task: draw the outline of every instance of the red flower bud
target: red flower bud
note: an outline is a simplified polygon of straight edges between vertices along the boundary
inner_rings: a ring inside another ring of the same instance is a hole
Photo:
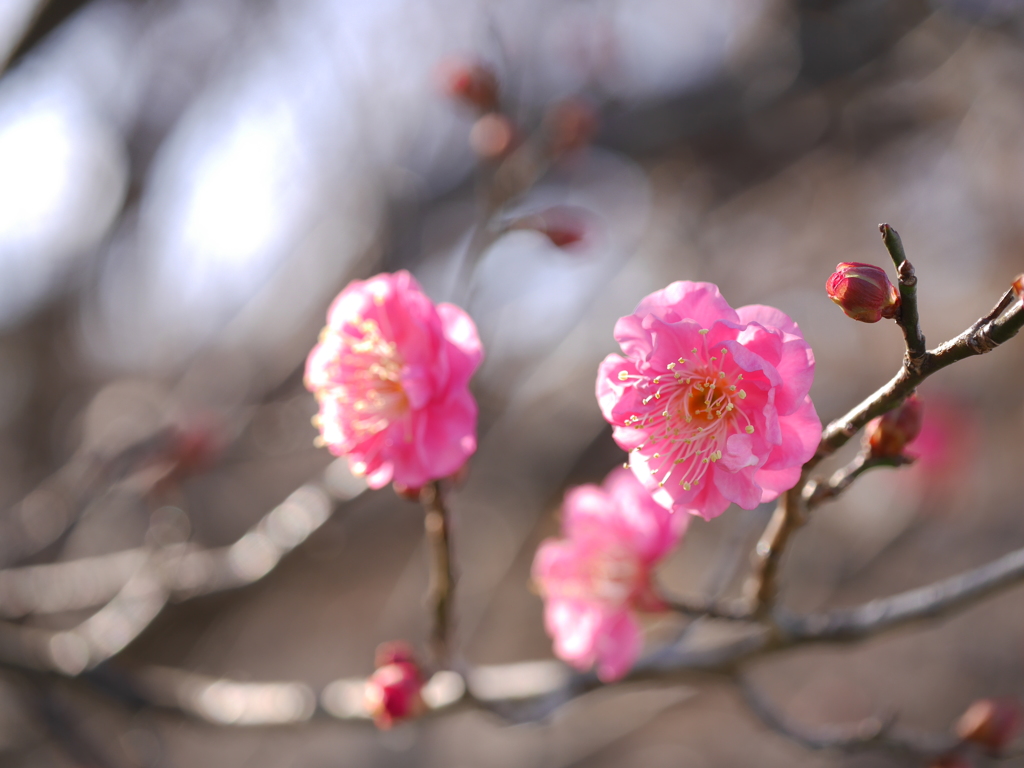
[[[921,404],[916,394],[912,394],[897,407],[880,417],[876,418],[869,422],[865,430],[865,444],[873,457],[897,457],[902,455],[905,447],[919,435],[923,421]]]
[[[826,288],[829,298],[843,309],[849,317],[862,322],[874,323],[883,318],[894,318],[900,304],[900,296],[898,290],[890,281],[884,269],[870,264],[845,262],[837,265],[836,271],[830,276],[826,284]]]
[[[572,206],[554,206],[538,213],[520,218],[510,224],[508,229],[527,229],[534,230],[546,236],[556,247],[565,248],[579,243],[585,239],[588,227],[593,216],[584,209]]]
[[[449,60],[441,63],[438,68],[438,74],[442,89],[449,97],[456,99],[483,112],[495,111],[498,107],[498,84],[493,71],[482,65],[459,60]]]
[[[424,708],[421,692],[425,681],[421,670],[415,659],[414,652],[406,643],[392,642],[379,645],[376,654],[377,669],[367,680],[364,692],[364,703],[379,729],[387,729],[399,721],[416,717],[421,714]]]
[[[980,745],[992,755],[999,755],[1014,738],[1019,731],[1021,715],[1021,708],[1018,702],[1012,699],[983,699],[974,702],[962,715],[956,725],[956,733],[961,739]]]
[[[545,118],[548,133],[549,151],[555,156],[581,148],[589,142],[597,128],[597,120],[594,110],[586,103],[578,99],[570,99],[557,104],[550,108]]]
[[[515,138],[515,130],[513,124],[506,116],[496,113],[488,113],[479,118],[472,126],[469,137],[470,146],[477,155],[485,159],[496,159],[504,155],[512,148]]]

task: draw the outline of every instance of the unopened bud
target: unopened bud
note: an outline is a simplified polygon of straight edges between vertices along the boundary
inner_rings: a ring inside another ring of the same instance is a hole
[[[509,229],[532,229],[544,235],[557,247],[564,248],[572,246],[584,240],[588,226],[588,218],[592,218],[586,210],[572,206],[555,206],[535,214],[517,219],[509,225]]]
[[[865,444],[873,457],[897,457],[902,455],[905,447],[920,435],[923,420],[921,404],[916,394],[912,394],[897,407],[880,417],[876,418],[869,422],[865,430]]]
[[[961,739],[977,744],[993,755],[999,755],[1016,735],[1020,727],[1021,709],[1017,701],[1010,699],[983,699],[974,702],[962,715],[956,725],[956,733]]]
[[[545,118],[548,135],[548,147],[552,155],[556,156],[582,148],[590,141],[597,128],[597,119],[594,110],[586,103],[578,99],[570,99],[554,105],[549,111]]]
[[[404,642],[392,642],[379,645],[376,654],[377,669],[367,680],[364,692],[364,705],[380,729],[387,729],[399,721],[416,717],[423,713],[424,704],[421,694],[424,683],[423,673],[416,661],[412,648]]]
[[[470,146],[477,155],[485,159],[496,159],[506,154],[512,147],[515,137],[515,130],[510,120],[504,115],[497,113],[488,113],[479,118],[472,126],[469,137]]]
[[[900,295],[897,289],[890,281],[884,269],[871,264],[843,262],[837,265],[836,271],[830,276],[826,284],[826,288],[829,298],[843,309],[844,313],[858,321],[872,323],[877,322],[882,318],[894,318],[900,305]]]
[[[480,64],[453,59],[441,63],[438,68],[438,74],[442,89],[447,95],[483,112],[490,112],[498,109],[498,86],[496,78],[492,70]]]

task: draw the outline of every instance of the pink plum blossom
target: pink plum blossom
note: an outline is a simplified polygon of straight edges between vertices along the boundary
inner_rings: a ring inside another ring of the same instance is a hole
[[[599,677],[607,681],[623,677],[640,653],[643,638],[634,610],[660,610],[663,606],[651,583],[651,569],[678,543],[686,528],[688,516],[672,514],[659,505],[627,469],[619,468],[608,475],[602,487],[587,484],[568,491],[563,506],[562,539],[549,539],[540,545],[533,564],[533,577],[545,600],[545,622],[548,633],[553,636],[556,655],[583,670],[596,663]]]
[[[365,475],[369,487],[380,488],[392,481],[412,489],[456,472],[476,450],[477,405],[467,386],[483,355],[474,323],[462,309],[448,303],[435,306],[408,272],[402,271],[350,283],[333,302],[319,342],[307,358],[305,385],[315,393],[320,407],[316,420],[324,442],[335,455],[347,457],[353,474]]]
[[[604,417],[613,425],[615,442],[630,453],[630,467],[662,506],[712,519],[734,502],[749,510],[796,485],[803,463],[811,458],[820,440],[821,424],[808,394],[814,376],[814,356],[795,321],[777,309],[754,304],[733,310],[713,284],[679,281],[642,299],[634,313],[619,319],[614,330],[625,357],[611,353],[600,365],[595,391]]]

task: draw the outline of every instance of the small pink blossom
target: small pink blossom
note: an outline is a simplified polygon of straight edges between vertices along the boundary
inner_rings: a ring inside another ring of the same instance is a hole
[[[413,489],[458,471],[476,450],[477,406],[467,384],[482,359],[482,349],[473,320],[461,309],[451,304],[434,305],[407,271],[352,282],[337,296],[328,313],[328,323],[306,362],[305,385],[315,393],[320,406],[317,422],[324,442],[335,455],[347,457],[353,474],[365,475],[370,488],[380,488],[392,481]]]
[[[642,299],[634,313],[619,319],[614,332],[626,357],[610,354],[599,367],[596,392],[603,415],[613,425],[615,442],[630,453],[630,467],[659,503],[674,511],[683,510],[711,520],[733,503],[749,510],[796,485],[803,464],[815,453],[822,427],[808,393],[813,380],[814,357],[797,324],[778,309],[755,304],[733,310],[713,284],[679,281]]]
[[[624,676],[641,651],[642,635],[634,610],[661,610],[662,604],[651,584],[651,570],[681,539],[689,517],[672,514],[658,504],[628,470],[620,468],[609,474],[602,487],[587,485],[569,490],[563,504],[563,539],[549,539],[540,545],[533,564],[533,577],[545,599],[545,622],[548,633],[553,636],[556,655],[583,670],[597,663],[598,675],[607,682]]]

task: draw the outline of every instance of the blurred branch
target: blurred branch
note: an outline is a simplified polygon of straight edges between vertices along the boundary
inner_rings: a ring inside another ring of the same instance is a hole
[[[1024,580],[1024,552],[1022,548],[985,565],[936,583],[850,608],[798,617],[776,608],[768,620],[747,619],[731,609],[717,609],[718,617],[742,622],[749,631],[709,646],[689,647],[685,644],[668,645],[642,658],[624,678],[611,684],[602,681],[593,673],[572,673],[559,662],[522,662],[468,670],[468,686],[461,674],[449,671],[437,672],[423,691],[432,712],[440,715],[458,707],[473,706],[519,723],[544,719],[563,705],[594,690],[632,682],[676,683],[716,676],[736,677],[745,663],[765,655],[813,643],[840,643],[867,639],[915,621],[947,616]],[[361,697],[366,678],[334,680],[318,696],[303,682],[241,682],[165,668],[149,667],[136,672],[118,694],[134,707],[142,703],[225,725],[260,725],[304,722],[318,714],[341,719],[370,720]],[[936,755],[952,745],[927,741],[874,719],[852,729],[807,730],[792,725],[762,706],[757,713],[771,726],[813,748],[855,749],[873,747]],[[3,663],[40,671],[40,665],[25,664],[11,656],[7,638],[0,633],[0,657]],[[715,607],[681,603],[688,612],[704,607],[710,616]],[[79,680],[90,683],[95,672],[87,672]]]
[[[330,517],[333,500],[348,500],[366,487],[352,478],[350,483],[308,483],[298,488],[231,546],[206,550],[181,543],[154,550],[140,548],[76,561],[0,571],[1,612],[8,616],[67,611],[104,603],[104,607],[71,630],[56,631],[0,621],[0,660],[27,669],[50,670],[73,676],[112,657],[144,631],[171,598],[180,600],[253,583],[269,573],[282,557],[301,543]],[[325,474],[338,473],[338,465],[332,465]]]
[[[721,619],[733,621],[750,621],[753,616],[747,605],[736,601],[698,600],[662,597],[667,609],[690,617]]]
[[[911,622],[942,617],[962,608],[967,607],[1004,589],[1024,581],[1024,547],[982,566],[920,588],[910,590],[885,598],[874,600],[857,607],[797,617],[776,611],[775,620],[787,644],[821,641],[842,642],[859,640]]]
[[[937,757],[947,753],[959,743],[955,737],[947,734],[927,734],[914,732],[897,726],[895,717],[870,717],[852,725],[842,726],[829,726],[814,728],[795,723],[783,714],[745,679],[741,677],[737,682],[745,702],[753,713],[769,728],[810,750],[832,750],[850,752],[878,749],[923,758]]]
[[[114,761],[106,750],[96,743],[84,730],[79,720],[68,704],[58,699],[50,684],[42,682],[38,694],[38,707],[40,719],[59,747],[75,765],[84,768],[116,768],[122,763]]]

